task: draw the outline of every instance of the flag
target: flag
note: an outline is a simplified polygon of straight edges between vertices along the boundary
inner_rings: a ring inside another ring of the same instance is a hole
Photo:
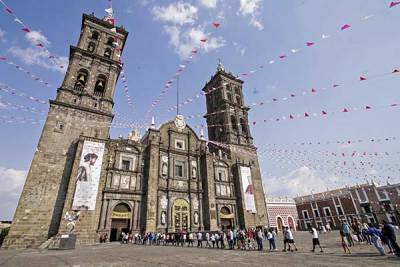
[[[305,117],[309,117],[309,114],[307,112],[303,115],[305,115]]]
[[[327,112],[323,111],[322,110],[322,115],[327,115]]]
[[[286,55],[283,55],[279,56],[280,59],[282,59],[286,58]]]
[[[214,27],[217,28],[220,26],[220,23],[216,21],[214,21],[213,24]]]
[[[292,54],[293,53],[296,53],[300,51],[300,49],[291,49]]]
[[[391,8],[395,6],[400,4],[400,1],[392,1],[389,6],[389,8]]]
[[[330,37],[329,35],[322,34],[322,38],[321,36],[322,39],[326,39]]]
[[[13,11],[9,8],[6,7],[5,9],[8,13],[13,14]]]
[[[344,24],[341,28],[341,30],[345,30],[351,27],[349,24]]]
[[[105,9],[105,12],[109,14],[108,15],[112,16],[113,14],[113,9],[111,8],[107,8],[109,9]]]
[[[400,72],[398,69],[394,69],[392,72],[392,73],[396,73]]]
[[[15,18],[14,21],[22,25],[23,25],[23,22],[17,18]]]
[[[204,43],[207,42],[207,39],[205,38],[199,40]]]
[[[361,76],[359,77],[360,81],[368,80],[366,78],[366,77]]]
[[[7,60],[7,58],[5,57],[0,57],[0,60]]]
[[[294,118],[291,114],[289,117],[290,119],[294,119]]]

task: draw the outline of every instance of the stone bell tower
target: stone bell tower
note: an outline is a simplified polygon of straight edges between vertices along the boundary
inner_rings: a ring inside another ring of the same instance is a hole
[[[58,232],[61,219],[72,166],[76,152],[77,141],[81,135],[101,139],[109,138],[109,130],[113,117],[112,109],[114,104],[113,99],[117,80],[121,70],[120,57],[128,34],[123,27],[115,27],[112,22],[97,18],[93,15],[84,14],[80,36],[77,46],[71,46],[69,63],[62,86],[58,88],[55,100],[50,100],[50,107],[34,157],[31,164],[12,224],[10,232],[3,246],[7,248],[36,247]]]
[[[208,134],[211,145],[209,145],[211,151],[224,151],[230,162],[229,168],[234,180],[238,207],[238,226],[246,228],[260,226],[266,226],[268,221],[267,218],[265,199],[260,168],[258,161],[257,149],[253,144],[253,140],[248,123],[248,111],[251,109],[245,105],[243,93],[243,81],[234,76],[232,73],[226,71],[224,67],[220,62],[215,73],[203,89],[206,95],[207,113],[204,117],[206,118],[208,127]]]

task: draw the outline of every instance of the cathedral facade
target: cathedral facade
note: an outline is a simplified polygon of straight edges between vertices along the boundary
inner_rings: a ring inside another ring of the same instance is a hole
[[[267,225],[267,214],[258,158],[248,123],[248,108],[244,103],[242,88],[243,82],[227,71],[219,64],[216,72],[203,88],[206,97],[207,109],[208,141],[189,126],[181,115],[157,128],[152,124],[142,138],[134,131],[126,138],[110,139],[109,131],[112,124],[115,87],[122,67],[119,59],[123,50],[128,33],[124,28],[115,26],[94,16],[84,14],[82,22],[82,29],[77,46],[71,46],[69,65],[63,82],[57,93],[55,100],[50,100],[50,108],[14,217],[10,232],[3,246],[7,248],[37,247],[54,235],[67,233],[67,222],[63,219],[66,212],[81,211],[76,226],[77,244],[90,244],[98,242],[100,234],[107,233],[111,241],[118,239],[121,232],[155,232],[210,231],[232,228],[245,228]]]

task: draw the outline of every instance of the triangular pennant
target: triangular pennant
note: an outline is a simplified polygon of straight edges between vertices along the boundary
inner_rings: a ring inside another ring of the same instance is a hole
[[[7,60],[7,58],[5,57],[0,57],[0,60]]]
[[[335,84],[333,85],[334,89],[335,87],[339,87],[341,85]]]
[[[304,114],[305,117],[309,117],[309,115],[307,112],[305,113]]]
[[[372,108],[370,106],[366,106],[365,109],[368,110]]]
[[[216,21],[215,21],[212,23],[215,28],[218,28],[220,25],[220,23]]]
[[[280,59],[282,59],[286,58],[286,55],[283,55],[279,56]]]
[[[20,19],[16,18],[15,17],[14,21],[22,25],[23,25],[23,23]]]
[[[290,119],[294,119],[294,118],[291,114],[289,117]]]
[[[389,8],[391,8],[395,6],[400,4],[400,1],[392,1],[389,6]]]
[[[347,112],[349,111],[345,108],[344,107],[343,112]]]
[[[362,76],[359,77],[360,81],[364,81],[368,79],[367,78]]]
[[[316,89],[312,88],[311,91],[313,93],[317,92],[316,91]]]
[[[29,28],[25,28],[27,27],[24,28],[21,30],[27,33],[28,33],[30,32]]]
[[[289,95],[292,97],[293,97],[297,96],[294,94]]]
[[[305,44],[309,47],[314,45],[316,43],[312,42],[308,42]]]
[[[329,35],[322,34],[322,38],[321,36],[322,39],[326,39],[330,37]]]
[[[345,30],[351,27],[349,24],[344,24],[341,28],[341,30]]]
[[[323,111],[322,110],[322,115],[327,115],[327,112]]]
[[[207,42],[207,39],[205,38],[199,40],[204,43]]]
[[[394,73],[399,73],[400,71],[397,69],[395,69],[391,72]]]
[[[6,11],[7,12],[11,14],[13,14],[13,11],[9,8],[6,7],[5,9]]]

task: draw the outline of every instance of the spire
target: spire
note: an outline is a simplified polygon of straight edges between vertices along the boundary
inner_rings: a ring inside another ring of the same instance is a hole
[[[155,129],[155,120],[154,115],[151,120],[151,124],[150,129]]]
[[[200,134],[200,138],[201,140],[205,140],[204,131],[205,130],[201,129]]]
[[[217,71],[225,71],[225,69],[220,58],[219,57],[218,62],[219,62],[217,67]]]

